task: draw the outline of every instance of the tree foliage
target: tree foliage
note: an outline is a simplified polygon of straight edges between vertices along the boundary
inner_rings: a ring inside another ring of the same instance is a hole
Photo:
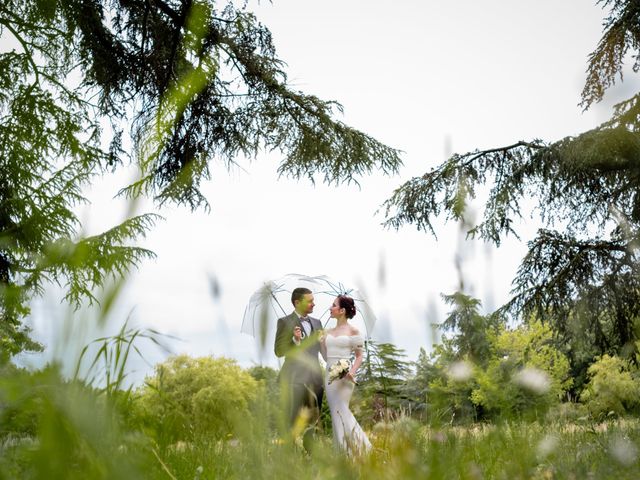
[[[405,391],[405,381],[411,371],[411,363],[406,360],[406,355],[403,350],[390,343],[379,343],[369,340],[366,346],[367,354],[361,366],[358,376],[358,381],[361,387],[356,390],[356,397],[354,401],[354,409],[364,421],[379,421],[397,415],[407,403],[408,398]]]
[[[73,72],[80,76],[82,91],[95,93],[98,113],[122,117],[132,110],[134,139],[144,168],[144,176],[136,186],[156,194],[161,201],[179,201],[195,207],[206,201],[197,188],[201,181],[209,177],[209,160],[233,163],[238,155],[254,156],[263,148],[280,150],[285,156],[279,172],[299,177],[321,174],[328,183],[353,180],[356,175],[378,168],[386,172],[396,172],[400,162],[396,151],[334,119],[333,114],[340,104],[295,91],[288,86],[283,62],[276,55],[270,32],[251,13],[228,2],[181,0],[126,0],[61,0],[45,3],[5,2],[2,12],[2,25],[22,41],[25,53],[12,55],[21,62],[20,72],[59,83]],[[49,47],[49,39],[54,39],[56,49]],[[44,58],[43,66],[37,63],[38,58]]]
[[[477,386],[472,393],[471,398],[474,403],[482,406],[487,415],[497,415],[508,418],[524,415],[541,415],[551,406],[558,403],[572,384],[573,380],[570,375],[569,360],[555,346],[552,332],[549,326],[541,324],[537,319],[514,330],[504,330],[492,336],[491,343],[492,356],[486,367],[478,371]]]
[[[424,420],[427,418],[425,414],[430,396],[430,389],[429,385],[438,374],[438,368],[432,361],[432,357],[428,355],[425,349],[421,347],[417,359],[414,363],[414,373],[407,380],[405,392],[410,401],[411,412],[416,416]]]
[[[427,420],[433,424],[467,422],[490,419],[539,418],[551,407],[560,403],[573,382],[569,362],[565,354],[558,349],[551,328],[536,319],[513,329],[498,325],[486,331],[487,350],[481,364],[474,361],[468,352],[461,352],[455,335],[436,347],[428,359],[425,354],[420,356],[415,376],[407,382],[413,387],[422,386]]]
[[[22,51],[13,50],[0,55],[0,220],[0,352],[4,358],[20,351],[38,349],[39,345],[31,340],[20,321],[29,314],[28,301],[43,290],[47,281],[54,281],[66,287],[66,298],[77,306],[84,297],[94,302],[93,289],[102,285],[109,274],[120,278],[129,267],[152,255],[148,250],[125,245],[133,238],[144,234],[155,220],[153,216],[145,215],[132,218],[102,234],[83,238],[79,237],[80,223],[73,208],[85,201],[81,190],[108,168],[113,159],[111,152],[100,147],[100,127],[87,100],[76,91],[61,84],[78,59],[73,47],[73,32],[60,32],[45,9],[51,7],[50,3],[28,5],[6,1],[0,8],[0,31],[3,38],[9,34],[21,45]]]
[[[387,226],[397,228],[408,223],[434,234],[433,220],[440,215],[452,221],[463,219],[465,206],[481,185],[490,185],[481,219],[468,229],[467,235],[500,245],[505,236],[518,234],[514,226],[531,200],[544,226],[528,244],[529,250],[513,280],[513,297],[501,310],[527,318],[534,312],[544,321],[549,321],[568,343],[571,331],[566,327],[575,315],[588,315],[583,324],[598,353],[618,352],[626,346],[633,346],[638,334],[632,326],[640,313],[640,275],[638,257],[640,242],[640,94],[616,106],[612,119],[592,130],[551,142],[536,139],[516,142],[508,146],[453,155],[444,163],[421,176],[413,178],[398,188],[384,204]],[[640,28],[638,1],[600,1],[611,8],[602,39],[589,59],[588,78],[581,99],[585,108],[600,100],[622,70],[623,62],[630,50],[634,52],[634,69],[638,69]]]
[[[469,360],[468,355],[460,355],[455,344],[455,339],[449,338],[444,338],[442,343],[436,346],[432,352],[429,359],[423,358],[422,371],[428,374],[428,382],[425,392],[427,420],[433,425],[475,422],[482,417],[481,409],[471,401],[472,392],[477,386],[476,376],[479,367]]]
[[[85,239],[74,208],[84,201],[82,190],[103,175],[131,159],[140,166],[140,178],[120,191],[130,197],[148,193],[160,203],[173,202],[195,208],[209,205],[200,191],[201,182],[210,178],[212,163],[220,162],[229,168],[240,157],[252,158],[265,150],[282,152],[279,174],[333,183],[357,181],[358,176],[378,169],[386,173],[396,172],[400,164],[398,152],[334,118],[341,105],[296,91],[288,85],[283,62],[277,57],[270,32],[243,6],[206,0],[63,0],[28,2],[9,0],[0,3],[0,39],[10,47],[0,54],[0,291],[1,299],[0,346],[5,355],[38,348],[21,322],[28,313],[28,301],[43,290],[47,279],[66,285],[67,298],[77,305],[83,298],[95,299],[92,292],[110,275],[120,278],[127,269],[153,253],[128,245],[150,227],[156,218],[147,215],[132,218],[102,234]],[[132,147],[124,148],[129,137]]]
[[[453,307],[442,325],[443,330],[456,333],[452,339],[452,346],[455,350],[458,359],[465,358],[479,365],[484,365],[490,356],[490,345],[489,336],[499,323],[499,318],[480,314],[479,309],[482,304],[479,300],[459,292],[449,295],[443,295],[445,302]]]

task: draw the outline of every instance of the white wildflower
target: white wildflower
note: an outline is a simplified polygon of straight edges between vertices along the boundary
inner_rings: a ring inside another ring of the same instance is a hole
[[[545,436],[539,443],[537,447],[537,454],[539,459],[544,459],[556,450],[559,444],[559,440],[557,435],[551,434]]]
[[[194,480],[199,480],[199,479],[203,472],[203,466],[198,466],[196,469],[196,474]]]
[[[634,465],[638,457],[638,449],[636,445],[625,437],[617,437],[610,442],[609,451],[612,457],[616,459],[620,463],[626,466]]]
[[[530,391],[537,394],[543,394],[548,392],[551,386],[551,382],[547,373],[539,369],[530,367],[526,367],[518,372],[513,379],[517,384]]]
[[[473,369],[470,363],[465,361],[457,361],[450,364],[448,370],[448,374],[451,380],[458,382],[464,382],[472,378],[473,374]]]

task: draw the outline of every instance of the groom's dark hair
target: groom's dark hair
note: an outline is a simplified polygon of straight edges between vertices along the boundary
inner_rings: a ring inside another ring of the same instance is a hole
[[[297,300],[301,300],[304,295],[313,293],[312,292],[312,291],[307,288],[303,287],[299,287],[294,289],[292,293],[291,300],[292,303],[295,307],[295,301]]]

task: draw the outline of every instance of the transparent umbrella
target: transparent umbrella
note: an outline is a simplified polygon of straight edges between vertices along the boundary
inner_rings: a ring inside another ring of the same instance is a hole
[[[314,294],[316,306],[313,316],[320,319],[324,327],[330,326],[329,308],[336,296],[341,295],[347,295],[353,298],[357,311],[352,323],[369,337],[372,332],[376,322],[375,314],[362,293],[357,289],[324,275],[318,276],[313,276],[291,273],[277,279],[265,282],[262,286],[251,295],[243,316],[241,331],[258,339],[262,348],[274,340],[277,319],[285,316],[292,312],[291,295],[293,290],[298,287],[305,287],[311,290]]]
[[[319,283],[321,287],[314,289],[315,302],[318,307],[324,307],[324,303],[327,303],[326,309],[321,313],[319,318],[323,323],[324,327],[330,326],[329,307],[337,295],[346,295],[354,299],[357,312],[352,321],[355,325],[364,327],[368,338],[370,337],[377,320],[372,308],[359,289],[346,285],[341,282],[326,276],[313,277],[315,282]]]
[[[315,294],[319,289],[325,288],[321,278],[292,273],[274,280],[268,281],[251,295],[243,316],[241,332],[251,335],[259,339],[262,347],[275,335],[277,319],[285,316],[292,312],[291,295],[293,290],[298,287],[307,287]]]

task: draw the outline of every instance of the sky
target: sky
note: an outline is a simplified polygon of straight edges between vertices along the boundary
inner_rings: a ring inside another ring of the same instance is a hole
[[[345,112],[338,118],[402,152],[403,166],[396,176],[386,177],[376,172],[359,179],[360,185],[327,186],[278,176],[279,153],[262,154],[229,172],[221,165],[213,165],[213,179],[202,187],[212,207],[209,213],[178,207],[157,209],[148,200],[139,205],[140,211],[158,211],[164,218],[140,244],[158,254],[132,274],[105,325],[96,326],[96,309],[72,313],[59,302],[59,292],[53,288],[33,304],[31,323],[35,336],[49,346],[43,354],[20,356],[22,363],[33,366],[56,357],[69,362],[78,351],[69,348],[68,337],[78,346],[103,333],[114,333],[128,316],[133,326],[154,329],[181,340],[167,340],[169,352],[141,343],[146,362],[133,361],[131,378],[138,382],[151,372],[152,365],[172,354],[229,356],[244,366],[260,364],[279,366],[270,348],[261,351],[255,339],[240,332],[243,312],[251,294],[266,281],[291,273],[326,275],[362,289],[379,320],[370,338],[392,342],[405,351],[409,360],[416,360],[420,347],[430,351],[434,338],[431,325],[443,322],[448,310],[439,295],[456,291],[462,278],[466,292],[482,300],[484,312],[492,310],[508,300],[511,280],[539,223],[527,215],[517,228],[522,240],[508,239],[498,248],[478,242],[462,242],[458,225],[437,221],[437,239],[408,225],[398,231],[384,229],[378,208],[403,182],[440,164],[448,155],[539,138],[552,141],[593,128],[610,116],[612,104],[630,95],[629,82],[613,88],[603,102],[583,113],[578,105],[589,54],[600,39],[605,12],[589,1],[512,1],[458,0],[449,2],[356,0],[312,2],[278,0],[249,4],[248,8],[271,30],[279,58],[285,61],[290,85],[309,94],[341,102]],[[95,184],[86,194],[91,203],[79,209],[86,235],[102,231],[123,219],[129,206],[113,196],[134,174],[124,170]],[[462,257],[462,269],[456,269],[455,255]],[[316,315],[328,308],[328,304],[316,306]],[[219,294],[212,295],[212,282],[219,286]]]

